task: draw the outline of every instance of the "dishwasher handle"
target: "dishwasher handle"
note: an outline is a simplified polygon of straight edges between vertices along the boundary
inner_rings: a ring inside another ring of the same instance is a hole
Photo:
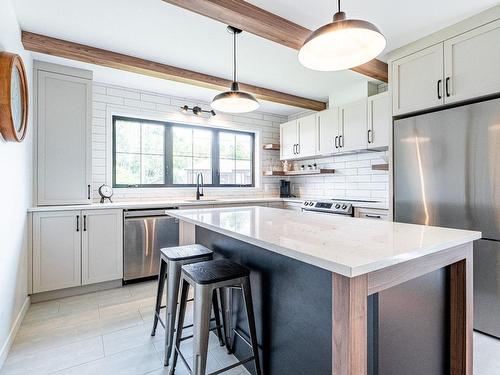
[[[124,217],[125,219],[129,218],[148,217],[153,217],[170,216],[165,212],[168,210],[174,210],[179,208],[177,207],[169,207],[162,209],[140,210],[125,210],[124,213]]]

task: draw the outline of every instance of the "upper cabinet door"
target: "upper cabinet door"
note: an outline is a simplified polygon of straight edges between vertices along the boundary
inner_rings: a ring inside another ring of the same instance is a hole
[[[68,75],[38,70],[37,75],[36,107],[37,139],[37,205],[78,204],[90,203],[91,165],[91,110],[92,80],[85,79]]]
[[[339,141],[340,152],[345,152],[358,150],[362,150],[367,148],[367,100],[366,99],[356,102],[340,107],[340,119],[341,133]]]
[[[114,280],[123,278],[123,224],[122,211],[118,209],[111,209],[107,210],[88,210],[82,211],[82,285]]]
[[[440,43],[392,62],[392,84],[393,106],[393,114],[398,115],[438,106],[443,104],[445,95],[444,91],[443,56],[443,44]]]
[[[288,159],[292,159],[297,157],[297,146],[298,142],[297,127],[297,121],[295,120],[280,125],[280,152],[282,160]]]
[[[335,108],[325,110],[320,112],[316,114],[318,137],[318,155],[327,155],[335,153],[337,151],[336,146],[336,138],[339,134],[339,114],[338,107],[333,107]]]
[[[77,286],[81,285],[81,239],[80,235],[81,231],[81,211],[59,211],[57,212],[37,212],[33,214],[33,292],[36,293]]]
[[[299,119],[297,120],[298,134],[298,156],[301,158],[315,156],[317,149],[317,140],[316,117],[316,113]]]
[[[452,39],[445,41],[444,46],[445,76],[445,102],[450,103],[500,92],[500,20],[498,20],[460,35]]]
[[[379,149],[389,147],[389,142],[392,122],[391,103],[391,98],[389,93],[383,93],[368,98],[368,125],[366,135],[367,135],[368,147],[370,149]]]

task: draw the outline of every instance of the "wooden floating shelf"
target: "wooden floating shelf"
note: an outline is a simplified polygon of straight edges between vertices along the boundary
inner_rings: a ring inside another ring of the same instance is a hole
[[[264,144],[263,147],[264,150],[270,150],[279,151],[280,149],[280,144]]]
[[[371,166],[372,170],[376,170],[387,171],[389,170],[389,164],[375,164]]]
[[[266,171],[262,174],[265,176],[296,176],[313,175],[328,174],[332,174],[336,171],[333,169],[318,169],[314,170],[309,170],[289,171],[285,172],[281,171],[274,171],[272,172]]]

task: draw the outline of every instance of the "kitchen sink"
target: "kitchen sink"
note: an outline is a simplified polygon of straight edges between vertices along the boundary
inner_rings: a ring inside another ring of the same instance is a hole
[[[189,200],[184,200],[184,202],[194,203],[199,202],[199,203],[210,202],[216,202],[219,200],[213,199],[201,199],[199,200],[193,199]]]

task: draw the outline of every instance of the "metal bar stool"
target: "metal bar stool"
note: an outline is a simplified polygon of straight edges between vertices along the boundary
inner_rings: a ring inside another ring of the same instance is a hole
[[[179,287],[181,279],[181,266],[203,261],[207,261],[213,259],[213,252],[202,245],[195,244],[183,246],[164,248],[161,249],[161,254],[159,275],[154,320],[151,336],[155,335],[158,322],[165,328],[165,350],[164,365],[168,366],[170,355],[172,351],[174,334],[175,320],[177,310],[179,291]],[[221,329],[218,300],[212,297],[210,309],[213,305],[216,326],[210,330],[217,330],[217,334],[219,338],[220,346],[224,345]],[[166,280],[167,284],[166,306],[161,306],[163,291]],[[160,309],[166,308],[165,323],[160,316]],[[188,328],[193,325],[190,325],[183,328]]]
[[[174,354],[170,375],[174,374],[177,361],[179,354],[191,375],[206,375],[208,348],[210,312],[210,302],[216,292],[220,292],[222,288],[242,288],[245,303],[251,342],[240,336],[252,349],[253,355],[243,360],[212,373],[209,375],[216,375],[253,360],[255,365],[257,375],[261,375],[261,371],[256,334],[255,322],[248,269],[227,259],[205,261],[182,266],[182,281],[180,303],[177,319],[177,324]],[[182,338],[182,333],[188,295],[189,286],[194,287],[193,354],[193,368],[191,369],[180,350],[180,342],[188,338]],[[226,345],[230,335],[227,329],[226,321],[228,317],[223,314]]]

